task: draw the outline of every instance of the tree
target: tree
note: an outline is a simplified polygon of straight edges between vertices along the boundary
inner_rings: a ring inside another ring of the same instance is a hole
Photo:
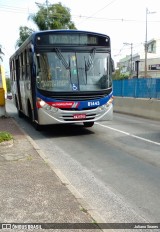
[[[16,43],[16,47],[20,47],[22,44],[29,36],[30,35],[34,32],[34,30],[29,28],[26,26],[20,26],[19,29],[19,36],[20,36]]]
[[[29,19],[30,19],[36,24],[39,29],[39,30],[58,29],[76,29],[75,25],[74,24],[71,20],[71,18],[70,9],[66,7],[62,6],[61,2],[57,4],[53,4],[46,7],[45,7],[41,4],[37,4],[39,8],[39,11],[35,14],[30,14]]]
[[[57,4],[53,4],[48,7],[45,7],[41,4],[37,4],[39,8],[39,10],[37,13],[29,15],[28,19],[33,21],[38,28],[39,30],[58,29],[76,29],[75,25],[74,24],[71,20],[71,18],[70,9],[66,7],[62,6],[61,2]],[[19,38],[16,43],[16,47],[18,47],[36,30],[31,29],[26,26],[20,26],[19,31]]]

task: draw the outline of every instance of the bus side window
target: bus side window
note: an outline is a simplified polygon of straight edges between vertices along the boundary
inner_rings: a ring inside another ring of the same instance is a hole
[[[16,77],[20,80],[22,80],[21,69],[21,58],[19,54],[18,59],[18,77]]]
[[[29,56],[29,52],[30,51],[26,50],[26,78],[29,79],[30,79],[30,69]]]
[[[13,81],[16,81],[16,72],[15,59],[13,59],[12,63],[12,67],[13,77]]]
[[[22,54],[22,79],[25,80],[26,79],[26,75],[25,64],[25,51],[23,51]]]
[[[24,78],[26,81],[27,77],[27,67],[26,54],[26,50],[24,50],[23,55],[23,72]]]

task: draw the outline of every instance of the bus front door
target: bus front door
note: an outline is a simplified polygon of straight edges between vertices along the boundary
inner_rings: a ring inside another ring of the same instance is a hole
[[[22,110],[22,102],[21,98],[20,85],[20,70],[19,61],[20,60],[16,59],[16,72],[17,86],[18,99],[16,100],[19,101],[15,104],[18,104],[17,106],[18,108],[18,110]],[[19,108],[18,106],[19,105]]]

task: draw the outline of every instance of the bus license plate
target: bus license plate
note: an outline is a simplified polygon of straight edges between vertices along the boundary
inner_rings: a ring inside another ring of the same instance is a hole
[[[85,119],[86,118],[86,114],[74,114],[73,117],[75,119]]]

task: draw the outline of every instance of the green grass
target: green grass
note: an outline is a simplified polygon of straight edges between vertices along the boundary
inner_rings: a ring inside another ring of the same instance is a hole
[[[8,141],[12,139],[13,139],[12,133],[11,135],[9,132],[4,131],[0,131],[0,143],[5,142],[3,141]]]

